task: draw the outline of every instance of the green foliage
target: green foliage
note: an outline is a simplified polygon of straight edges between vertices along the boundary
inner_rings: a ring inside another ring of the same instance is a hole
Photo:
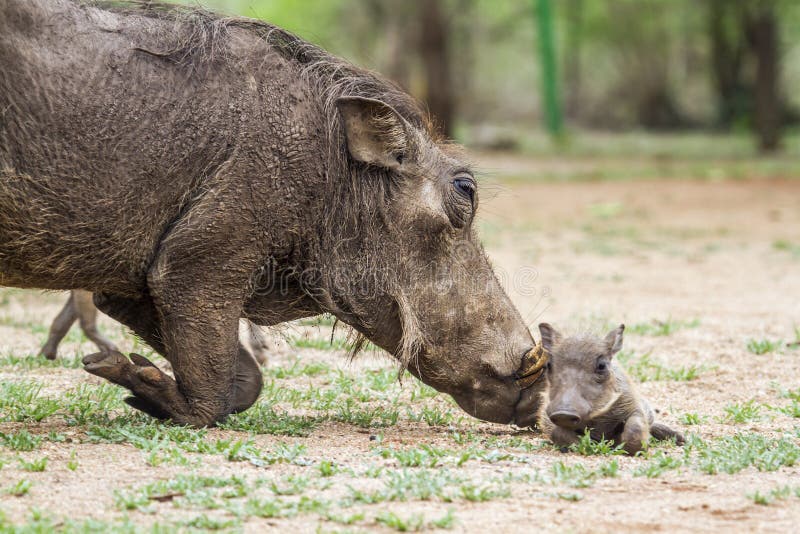
[[[752,499],[755,504],[766,506],[774,503],[775,501],[788,499],[793,496],[800,498],[800,486],[794,487],[788,486],[782,486],[772,489],[765,493],[762,493],[758,490],[752,494],[748,494],[748,497]]]
[[[58,412],[59,404],[57,400],[41,396],[41,385],[31,382],[2,382],[0,386],[0,421],[24,422],[29,421],[40,421]]]
[[[680,424],[689,425],[699,425],[703,423],[707,420],[707,417],[699,414],[691,412],[683,413],[679,418]]]
[[[19,458],[19,464],[21,470],[32,472],[41,472],[45,471],[47,465],[48,459],[47,457],[42,457],[35,460],[29,461]]]
[[[315,429],[326,419],[320,416],[293,416],[284,412],[279,412],[266,402],[258,402],[249,409],[241,413],[232,415],[218,426],[230,430],[244,431],[255,434],[268,434],[290,436],[306,436]]]
[[[21,497],[25,495],[31,490],[32,484],[29,480],[25,479],[21,479],[5,489],[5,493],[17,497]]]
[[[420,514],[414,514],[405,518],[403,518],[391,511],[387,511],[379,514],[376,518],[376,522],[394,530],[401,532],[416,532],[422,530],[425,525],[424,515]]]
[[[638,323],[626,327],[626,333],[656,336],[668,336],[679,330],[698,327],[700,323],[699,319],[695,319],[691,321],[681,321],[668,317],[665,321],[658,320],[654,320],[648,323]]]
[[[732,436],[726,436],[709,443],[698,441],[688,445],[687,452],[692,450],[696,452],[697,458],[695,464],[700,471],[709,474],[725,473],[733,474],[752,466],[761,471],[774,471],[784,466],[789,467],[795,465],[800,457],[800,445],[788,438],[771,438],[758,434],[750,433],[746,434],[738,433]]]
[[[800,258],[800,244],[796,244],[784,239],[780,239],[773,242],[773,248],[778,251],[787,252],[796,258]]]
[[[725,415],[723,419],[724,421],[734,423],[743,423],[760,419],[761,415],[762,406],[757,403],[752,399],[743,403],[733,403],[726,405],[724,409]]]
[[[779,407],[773,408],[776,410],[785,415],[796,418],[800,418],[800,401],[793,400],[788,406]]]
[[[747,343],[747,350],[752,353],[758,355],[762,355],[780,350],[783,345],[782,340],[776,340],[762,339],[758,340],[754,339],[750,339]]]
[[[590,430],[586,429],[578,442],[570,445],[569,450],[585,456],[596,455],[619,455],[626,454],[623,448],[622,444],[615,446],[613,440],[600,439],[596,441],[591,438]]]
[[[707,371],[709,368],[703,365],[693,365],[675,368],[668,367],[653,359],[649,352],[637,357],[632,352],[623,350],[618,354],[617,358],[629,375],[640,382],[657,381],[690,381],[699,377],[702,373]]]
[[[652,455],[647,463],[636,468],[633,472],[634,476],[644,476],[648,478],[655,478],[667,471],[677,469],[684,465],[684,461],[680,458],[672,456],[664,451],[658,451]]]
[[[39,447],[42,441],[40,436],[33,435],[26,430],[23,429],[15,433],[7,433],[0,432],[0,443],[5,447],[17,451],[31,451]]]

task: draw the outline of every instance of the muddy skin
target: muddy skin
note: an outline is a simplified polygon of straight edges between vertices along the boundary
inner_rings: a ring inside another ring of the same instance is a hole
[[[624,324],[613,330],[603,339],[587,335],[565,338],[549,324],[543,322],[539,326],[543,346],[550,356],[546,374],[549,389],[539,415],[540,427],[557,446],[566,447],[577,442],[587,427],[593,440],[610,439],[630,454],[635,454],[646,447],[651,435],[658,440],[674,439],[678,445],[683,445],[685,439],[681,433],[654,421],[654,413],[648,402],[640,396],[627,375],[613,360],[613,356],[622,348]]]
[[[501,423],[533,424],[539,396],[516,382],[528,373],[532,337],[495,277],[472,228],[480,194],[469,164],[456,148],[438,138],[418,104],[388,81],[351,65],[270,24],[155,3],[60,0],[6,0],[0,3],[0,286],[91,291],[98,309],[127,326],[171,363],[176,379],[163,375],[144,358],[112,352],[86,357],[86,370],[131,390],[130,405],[159,417],[197,426],[210,425],[254,403],[262,385],[257,363],[237,340],[240,317],[266,326],[328,312],[388,352],[424,382],[450,395],[472,416]]]
[[[97,327],[97,309],[94,305],[91,292],[80,290],[73,290],[64,306],[51,325],[48,337],[39,354],[53,361],[57,356],[58,346],[77,319],[84,334],[103,352],[109,352],[118,350],[115,344],[100,333]],[[246,338],[242,339],[243,344],[261,366],[267,362],[270,344],[262,329],[245,320],[245,328]]]

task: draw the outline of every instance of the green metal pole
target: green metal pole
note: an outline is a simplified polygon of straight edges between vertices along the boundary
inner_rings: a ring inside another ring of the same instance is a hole
[[[536,19],[538,27],[539,53],[541,65],[542,91],[542,102],[544,110],[545,125],[549,133],[554,137],[560,137],[563,132],[563,122],[561,106],[559,95],[556,62],[556,55],[553,26],[553,18],[550,0],[533,0]]]

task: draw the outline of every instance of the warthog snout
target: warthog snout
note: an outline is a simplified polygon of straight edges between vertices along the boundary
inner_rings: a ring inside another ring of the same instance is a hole
[[[581,422],[581,418],[577,413],[569,411],[559,411],[549,415],[549,419],[556,425],[560,427],[572,430],[578,428]]]

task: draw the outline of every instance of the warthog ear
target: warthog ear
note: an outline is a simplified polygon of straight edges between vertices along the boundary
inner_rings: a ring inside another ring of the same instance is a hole
[[[612,356],[621,350],[623,343],[623,332],[625,328],[624,324],[620,324],[617,328],[608,333],[605,339],[605,342],[608,348],[608,355]]]
[[[542,347],[549,353],[552,352],[552,348],[560,342],[562,338],[560,333],[548,323],[539,323],[539,329],[541,336]]]
[[[353,159],[369,164],[391,169],[397,169],[401,167],[408,152],[409,138],[407,123],[392,107],[380,101],[361,97],[341,97],[335,102],[342,118],[343,127],[345,132],[348,151]]]

